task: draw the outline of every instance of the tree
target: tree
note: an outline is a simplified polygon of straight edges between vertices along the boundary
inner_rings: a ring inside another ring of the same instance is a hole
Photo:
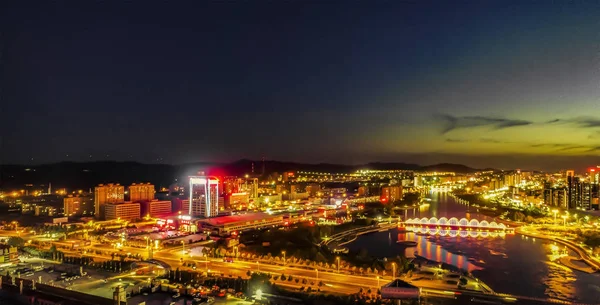
[[[7,244],[10,246],[17,247],[21,247],[23,246],[25,242],[22,238],[18,237],[9,237]]]

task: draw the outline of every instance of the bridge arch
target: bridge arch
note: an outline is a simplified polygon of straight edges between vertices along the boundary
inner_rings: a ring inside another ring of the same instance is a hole
[[[489,225],[491,228],[498,228],[498,224],[497,223],[492,221]]]
[[[428,224],[429,222],[430,221],[426,218],[422,218],[420,221],[421,224]]]
[[[479,225],[479,221],[477,219],[473,219],[469,222],[469,226],[476,227],[480,226]]]
[[[439,219],[438,222],[441,225],[446,225],[448,221],[449,220],[445,217],[443,217]]]
[[[468,220],[464,218],[462,218],[461,220],[460,218],[459,225],[463,226],[467,226],[468,224]]]
[[[433,217],[429,219],[429,224],[439,224],[438,219],[435,217]]]
[[[489,225],[488,221],[484,220],[479,223],[480,227],[485,227],[485,228],[489,227]]]
[[[166,270],[170,270],[171,268],[172,267],[168,264],[166,262],[154,259],[150,260],[147,260],[143,262],[158,265]]]
[[[458,225],[458,219],[454,217],[452,218],[450,218],[448,222],[448,226],[449,225],[455,226]]]

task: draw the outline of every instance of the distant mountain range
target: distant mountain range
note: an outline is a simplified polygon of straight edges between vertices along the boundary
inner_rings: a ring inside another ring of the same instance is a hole
[[[361,165],[319,164],[309,164],[275,161],[255,161],[244,159],[229,163],[213,163],[207,162],[176,165],[156,164],[145,164],[134,162],[127,162],[105,161],[80,163],[66,162],[31,166],[19,165],[0,165],[0,188],[6,190],[23,188],[28,184],[47,187],[48,183],[52,183],[53,188],[88,189],[100,183],[120,183],[126,185],[135,182],[150,182],[160,187],[166,187],[178,180],[180,181],[188,176],[197,174],[201,170],[207,174],[222,176],[241,176],[248,174],[258,175],[269,174],[274,172],[297,171],[344,173],[350,173],[361,169],[384,170],[402,170],[471,173],[477,170],[464,165],[447,163],[425,166],[403,163],[370,163]]]

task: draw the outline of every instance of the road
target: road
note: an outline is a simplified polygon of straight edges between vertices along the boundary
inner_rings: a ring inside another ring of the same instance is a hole
[[[378,288],[392,280],[390,276],[381,277],[378,279],[374,276],[363,276],[339,273],[332,269],[315,271],[314,267],[299,268],[300,265],[276,265],[263,262],[236,260],[232,263],[225,262],[221,259],[210,258],[206,259],[197,255],[183,255],[181,246],[167,249],[160,249],[153,253],[153,258],[160,260],[168,264],[173,268],[178,268],[185,270],[190,269],[182,265],[182,257],[187,262],[195,262],[197,271],[206,272],[227,276],[246,278],[248,271],[272,274],[274,277],[284,274],[301,280],[297,284],[295,280],[289,281],[273,280],[277,285],[293,289],[311,286],[316,289],[321,280],[324,285],[319,288],[323,291],[350,294],[358,292],[361,288],[365,291],[370,290],[375,293]],[[121,251],[115,251],[112,247],[101,244],[96,244],[89,247],[87,253],[83,254],[77,251],[65,251],[74,255],[84,255],[100,260],[106,260],[111,259],[111,253],[122,254],[126,253],[139,254],[143,257],[147,257],[148,251],[142,248],[126,247]],[[411,283],[416,286],[421,287],[425,293],[441,295],[455,292],[464,293],[454,285],[446,284],[439,280],[418,280]],[[526,297],[518,297],[507,295],[484,294],[480,292],[466,292],[487,297],[516,298],[522,300],[531,299]],[[190,250],[194,253],[199,253],[198,248],[202,247],[207,242],[186,245],[186,250]],[[569,241],[560,240],[560,242],[567,243],[585,258],[588,254]],[[538,235],[536,237],[552,239],[553,237]],[[302,280],[306,280],[307,284],[302,284]],[[101,254],[96,254],[96,251],[101,251]],[[552,301],[559,304],[561,301]],[[545,300],[535,299],[541,302]]]

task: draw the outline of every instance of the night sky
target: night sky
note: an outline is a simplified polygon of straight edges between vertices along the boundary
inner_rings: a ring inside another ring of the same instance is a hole
[[[201,161],[231,161],[244,158],[308,162],[359,163],[373,161],[431,163],[453,162],[482,167],[549,169],[600,164],[600,3],[595,1],[339,1],[3,1],[0,5],[0,23],[2,27],[1,134],[1,156],[4,163],[36,164],[61,161],[122,160],[174,164]]]

